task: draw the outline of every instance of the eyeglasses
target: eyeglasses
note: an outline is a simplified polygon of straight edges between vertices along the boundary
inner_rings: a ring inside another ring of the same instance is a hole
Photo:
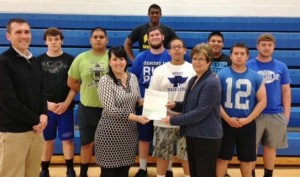
[[[179,50],[183,49],[183,46],[178,45],[176,46],[171,46],[171,49],[174,50],[179,49]]]

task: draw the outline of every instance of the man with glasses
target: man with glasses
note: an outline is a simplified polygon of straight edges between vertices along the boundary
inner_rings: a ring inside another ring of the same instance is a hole
[[[159,91],[168,92],[168,101],[183,101],[185,93],[187,89],[189,81],[195,74],[192,65],[184,60],[184,56],[186,52],[186,48],[184,43],[182,39],[176,37],[170,41],[170,48],[169,53],[171,56],[171,61],[164,64],[156,68],[151,79],[149,89]],[[154,147],[153,156],[157,158],[157,177],[165,177],[167,169],[169,162],[173,159],[174,151],[174,146],[176,143],[176,155],[181,161],[182,166],[184,171],[185,177],[189,177],[189,167],[187,159],[186,144],[185,137],[180,136],[180,130],[179,126],[175,126],[168,124],[163,123],[161,120],[154,120]],[[176,116],[180,113],[169,110],[168,114],[172,116]]]
[[[132,50],[132,46],[135,42],[139,42],[139,51],[141,52],[145,50],[150,49],[150,45],[148,42],[147,30],[151,27],[155,27],[153,26],[160,27],[162,30],[164,35],[164,39],[163,44],[165,48],[168,48],[169,41],[173,38],[177,36],[176,35],[173,29],[160,23],[160,19],[162,15],[161,7],[160,6],[156,4],[152,4],[148,9],[148,16],[150,21],[148,23],[140,25],[134,28],[130,34],[129,34],[124,43],[124,47],[127,54],[131,61],[134,61],[135,57],[133,52]]]

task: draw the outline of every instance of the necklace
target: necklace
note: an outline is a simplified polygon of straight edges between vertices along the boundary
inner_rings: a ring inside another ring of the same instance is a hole
[[[129,83],[130,78],[130,74],[127,73],[122,76],[123,77],[117,78],[119,83],[126,92],[129,93],[131,89]]]

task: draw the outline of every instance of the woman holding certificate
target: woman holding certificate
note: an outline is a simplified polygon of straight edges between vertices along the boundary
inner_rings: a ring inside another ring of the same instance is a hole
[[[196,72],[196,76],[190,79],[184,98],[184,102],[168,102],[167,107],[175,111],[181,111],[182,114],[172,117],[168,116],[162,120],[164,122],[173,125],[179,125],[180,127],[181,134],[186,137],[187,150],[190,173],[190,177],[216,177],[216,162],[221,144],[222,132],[222,127],[220,113],[221,89],[220,83],[216,75],[211,71],[210,66],[212,61],[213,53],[212,49],[208,45],[203,43],[195,46],[191,51],[191,55],[193,68]]]
[[[98,95],[103,104],[103,111],[95,135],[95,151],[96,163],[100,165],[101,169],[101,177],[128,177],[130,166],[134,164],[138,139],[137,127],[136,123],[138,122],[144,124],[150,121],[145,117],[135,115],[135,109],[136,105],[141,102],[140,97],[140,93],[136,76],[126,71],[127,67],[127,56],[125,50],[121,47],[112,47],[109,51],[109,71],[107,75],[103,76],[99,82],[98,89]]]

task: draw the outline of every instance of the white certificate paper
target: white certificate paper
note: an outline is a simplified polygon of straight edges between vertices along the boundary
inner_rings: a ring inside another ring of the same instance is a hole
[[[167,113],[167,109],[166,105],[168,101],[168,92],[164,92],[146,89],[145,92],[143,108],[143,112],[142,115],[147,117],[148,119],[153,120],[161,120],[161,119],[166,117]]]

